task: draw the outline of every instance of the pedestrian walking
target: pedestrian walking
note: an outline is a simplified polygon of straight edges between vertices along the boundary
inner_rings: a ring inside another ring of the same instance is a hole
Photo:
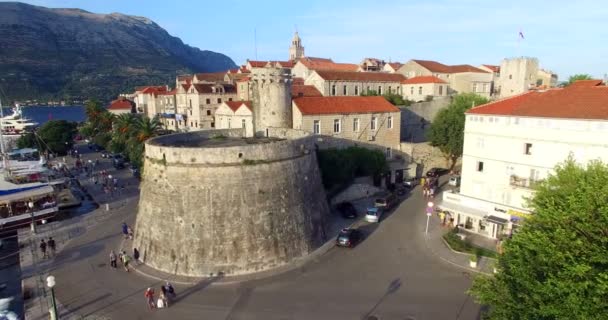
[[[43,240],[45,239],[41,239],[39,246],[42,253],[44,259],[45,258],[47,257],[47,253],[46,248],[47,250],[47,243]]]
[[[175,298],[176,295],[175,292],[174,288],[169,281],[166,281],[165,285],[161,288],[163,288],[166,295],[172,297],[170,298]]]
[[[50,236],[47,242],[47,246],[48,246],[50,250],[50,254],[54,256],[55,254],[56,249],[56,245],[55,240],[51,237]]]
[[[137,248],[133,248],[133,258],[134,258],[136,263],[140,262],[139,261],[140,254]]]
[[[151,310],[155,308],[154,294],[154,290],[151,288],[147,288],[144,295],[146,299],[148,307]]]
[[[127,228],[127,232],[128,238],[132,240],[133,238],[133,230],[129,225]]]
[[[433,187],[429,189],[429,195],[432,199],[434,196],[435,188]]]
[[[116,269],[117,267],[117,257],[114,251],[112,250],[110,253],[110,264],[112,268]]]
[[[157,301],[157,308],[167,308],[168,306],[168,302],[167,297],[161,290],[161,292]]]
[[[126,271],[126,272],[130,272],[129,265],[131,258],[130,256],[123,252],[122,259],[123,265]]]
[[[123,221],[122,228],[122,232],[126,240],[127,238],[128,240],[129,233],[129,229],[128,225],[124,222]]]

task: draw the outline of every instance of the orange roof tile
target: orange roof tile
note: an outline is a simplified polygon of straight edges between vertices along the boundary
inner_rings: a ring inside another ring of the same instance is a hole
[[[224,78],[226,74],[226,72],[216,72],[214,73],[199,73],[195,74],[195,76],[198,81],[202,81],[215,82],[224,81]]]
[[[176,89],[175,89],[171,91],[167,91],[158,93],[158,95],[175,95],[177,91]]]
[[[252,110],[251,101],[224,101],[225,104],[234,112],[236,112],[240,107],[244,105],[250,110]]]
[[[312,85],[292,85],[291,89],[291,93],[292,97],[318,97],[322,96],[321,92],[315,87]]]
[[[292,80],[292,85],[304,85],[304,79],[300,77],[293,77]]]
[[[365,81],[388,82],[400,82],[406,79],[402,74],[394,73],[367,72],[350,72],[327,70],[317,70],[316,73],[322,78],[326,80],[335,80],[358,81]]]
[[[265,67],[268,62],[269,61],[260,61],[248,60],[248,62],[252,67],[261,68]]]
[[[304,58],[299,60],[300,64],[301,63],[309,69],[314,70],[324,70],[347,71],[357,71],[359,67],[357,64],[339,63],[335,63],[332,61],[327,61],[319,59],[316,60],[308,58]]]
[[[397,70],[404,64],[396,62],[394,63],[388,63],[388,65],[392,67],[395,70]]]
[[[402,84],[414,84],[435,83],[446,83],[446,82],[434,76],[419,76],[411,78],[401,81]]]
[[[167,92],[167,87],[165,86],[149,86],[142,90],[141,89],[141,93],[145,94],[149,94],[156,95],[160,93]]]
[[[134,102],[131,101],[123,98],[118,98],[120,99],[113,100],[110,104],[107,109],[112,110],[123,110],[127,109],[131,110],[134,106]]]
[[[320,62],[332,62],[333,64],[333,60],[328,58],[312,57],[304,57],[299,60],[301,60],[305,59],[306,60]]]
[[[342,114],[365,113],[376,113],[399,112],[399,109],[394,106],[383,97],[379,96],[342,96],[338,97],[302,97],[294,98],[293,102],[303,115],[328,114]]]
[[[484,64],[481,66],[483,66],[493,71],[494,72],[499,73],[500,71],[500,66],[494,65],[490,65]]]
[[[513,97],[489,103],[469,110],[466,114],[496,115],[553,118],[576,119],[593,119],[608,120],[608,87],[601,85],[602,80],[588,80],[586,81],[578,81],[571,85],[565,88],[552,89],[545,91],[532,91]]]
[[[484,73],[488,73],[488,71],[480,69],[476,67],[466,64],[462,64],[464,65],[455,65],[449,66],[451,72],[449,73],[458,73],[467,72]]]

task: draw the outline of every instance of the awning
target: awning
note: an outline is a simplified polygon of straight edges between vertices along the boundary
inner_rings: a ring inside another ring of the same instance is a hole
[[[483,218],[487,216],[488,212],[484,210],[479,209],[461,205],[449,202],[442,201],[438,203],[437,202],[436,207],[446,211],[458,213],[471,216],[476,216],[480,218]]]
[[[508,220],[506,219],[505,219],[491,215],[486,218],[486,220],[489,222],[497,224],[501,224],[502,225],[507,224]]]
[[[21,200],[26,201],[33,197],[49,194],[52,194],[54,191],[52,187],[47,185],[42,186],[35,189],[27,189],[23,191],[11,194],[7,194],[0,196],[0,202],[13,201],[19,201]]]

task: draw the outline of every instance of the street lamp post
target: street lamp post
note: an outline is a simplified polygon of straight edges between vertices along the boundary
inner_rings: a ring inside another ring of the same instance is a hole
[[[434,203],[431,201],[430,200],[427,204],[426,211],[427,218],[426,225],[425,234],[428,234],[429,222],[431,216],[433,211]]]
[[[58,316],[56,302],[54,291],[55,281],[55,277],[51,275],[46,278],[47,284],[51,291],[52,307],[53,308],[49,310],[51,317],[51,319],[57,320]]]
[[[32,221],[31,222],[31,230],[33,234],[36,234],[36,225],[34,211],[34,203],[33,201],[29,201],[28,204],[27,204],[30,211]]]

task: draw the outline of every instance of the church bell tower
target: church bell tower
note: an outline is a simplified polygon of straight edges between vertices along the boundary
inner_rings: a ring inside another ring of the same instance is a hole
[[[297,31],[295,31],[295,33],[291,43],[291,45],[289,49],[289,59],[293,61],[297,60],[303,57],[304,57],[304,48],[301,43],[301,40],[299,36]]]

